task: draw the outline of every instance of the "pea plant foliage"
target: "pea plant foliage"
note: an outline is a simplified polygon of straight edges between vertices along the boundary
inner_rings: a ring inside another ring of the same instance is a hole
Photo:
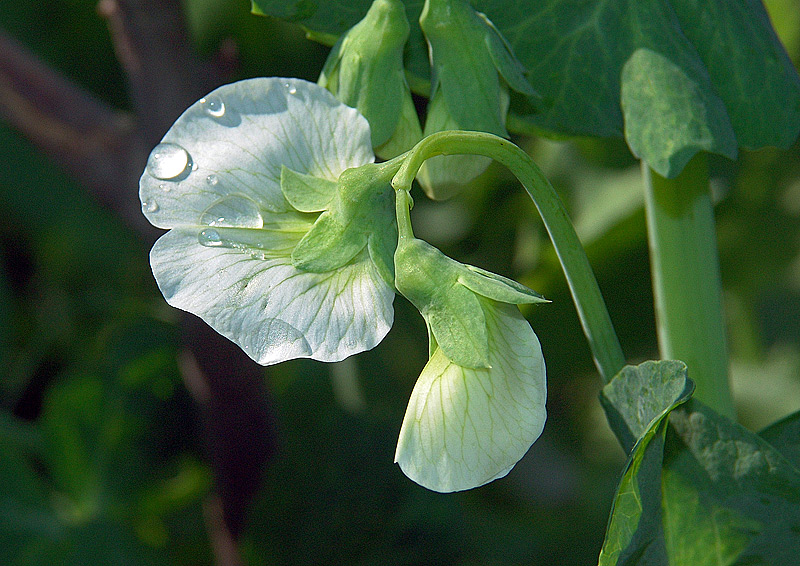
[[[598,561],[604,565],[664,565],[793,564],[800,551],[798,412],[756,435],[737,423],[730,389],[713,206],[706,153],[735,159],[740,150],[793,144],[800,129],[800,80],[771,26],[761,2],[670,0],[606,3],[520,0],[359,0],[355,2],[253,0],[253,12],[300,23],[310,37],[333,47],[317,84],[290,78],[255,78],[223,86],[189,107],[152,151],[140,183],[141,210],[153,225],[168,230],[155,244],[149,258],[159,288],[170,305],[194,313],[264,366],[302,357],[331,363],[376,347],[392,328],[394,296],[400,294],[418,309],[428,328],[429,356],[412,391],[401,427],[394,460],[411,480],[439,493],[468,490],[505,476],[541,434],[546,420],[546,371],[540,343],[517,305],[546,303],[541,295],[513,280],[457,261],[414,235],[410,214],[414,181],[434,200],[450,198],[494,160],[511,170],[533,201],[554,246],[604,388],[599,398],[610,426],[627,455]],[[660,360],[630,366],[626,360],[583,247],[555,190],[527,153],[510,141],[511,133],[624,137],[633,155],[641,161]],[[429,100],[424,120],[420,120],[412,93]]]

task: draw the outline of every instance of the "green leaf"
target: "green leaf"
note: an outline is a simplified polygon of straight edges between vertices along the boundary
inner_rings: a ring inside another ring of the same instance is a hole
[[[724,564],[763,564],[794,565],[800,550],[800,473],[774,447],[754,433],[719,415],[699,402],[694,401],[673,412],[670,421],[673,433],[668,435],[662,484],[664,491],[663,517],[668,551],[671,557],[680,557],[682,561],[673,560],[675,564],[717,565]],[[720,556],[707,552],[709,547],[719,549]]]
[[[717,153],[735,159],[737,152],[736,139],[723,103],[716,95],[704,70],[682,67],[663,55],[649,49],[637,49],[622,68],[621,104],[625,121],[625,135],[632,152],[645,161],[663,177],[676,176],[698,151],[707,151]]]
[[[665,442],[661,434],[642,446],[652,428],[635,446],[616,498],[600,560],[600,565],[627,564],[667,564],[675,566],[722,566],[744,564],[792,565],[800,550],[800,473],[773,445],[696,401],[690,401],[671,412]],[[663,466],[655,465],[660,458],[663,447]]]
[[[599,557],[598,566],[605,566],[643,564],[668,565],[668,561],[660,526],[660,488],[659,483],[663,457],[666,422],[659,418],[654,424],[636,444],[629,458],[613,502],[605,539]]]
[[[800,410],[784,418],[761,431],[759,435],[783,454],[796,468],[800,469]]]
[[[686,365],[678,361],[649,361],[636,366],[627,366],[604,387],[600,398],[611,426],[626,451],[630,452],[637,440],[643,437],[675,407],[689,398],[694,390],[694,384],[688,379]]]
[[[543,130],[570,135],[620,136],[625,132],[641,132],[662,127],[663,148],[648,155],[640,145],[630,144],[650,163],[669,163],[668,177],[676,174],[682,158],[674,158],[671,151],[686,153],[684,125],[675,121],[669,129],[657,112],[636,115],[636,123],[624,123],[621,104],[624,68],[638,50],[647,49],[671,60],[686,85],[695,85],[693,106],[698,109],[715,98],[721,101],[739,147],[756,148],[772,145],[787,148],[800,132],[800,79],[773,30],[763,4],[756,0],[672,0],[601,2],[565,2],[561,0],[479,0],[473,3],[476,10],[485,13],[512,47],[514,53],[525,68],[528,81],[542,97],[542,101],[524,100],[511,105],[514,129],[532,132]],[[343,2],[258,0],[254,3],[267,13],[301,23],[308,28],[338,35],[357,22],[369,7],[369,0]],[[417,22],[422,2],[410,0],[406,2],[408,20],[412,23],[405,66],[412,76],[412,88],[423,94],[428,76],[427,51]],[[730,135],[720,128],[719,109],[715,103],[705,121],[695,126],[715,136],[705,143],[714,151],[730,155]]]
[[[688,378],[685,364],[677,361],[649,361],[636,366],[626,366],[602,391],[601,400],[613,430],[630,455],[613,503],[605,540],[599,558],[599,565],[627,564],[634,555],[644,562],[666,563],[664,543],[659,538],[660,491],[659,485],[667,417],[674,408],[688,399],[695,387]]]
[[[682,31],[694,46],[710,75],[713,87],[724,101],[740,147],[754,149],[769,145],[786,148],[795,141],[800,123],[800,79],[773,29],[762,2],[757,0],[702,2],[698,0],[670,0],[671,5],[678,17]]]
[[[280,179],[281,191],[288,202],[296,209],[301,212],[319,212],[325,209],[336,194],[336,182],[294,171],[282,165]]]

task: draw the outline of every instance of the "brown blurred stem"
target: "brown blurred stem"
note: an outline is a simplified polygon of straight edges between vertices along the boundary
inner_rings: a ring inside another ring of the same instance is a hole
[[[110,107],[37,59],[26,48],[0,30],[0,116],[81,183],[103,205],[116,214],[150,243],[160,234],[142,216],[136,188],[150,150],[187,106],[223,81],[221,70],[200,60],[190,45],[179,0],[101,0],[97,11],[107,20],[118,58],[126,74],[133,115]],[[210,532],[219,565],[231,563],[230,550],[220,547],[220,541],[235,540],[243,525],[246,507],[254,493],[273,448],[273,428],[261,369],[238,349],[191,315],[184,317],[184,333],[191,363],[182,363],[185,378],[203,412],[207,443],[225,521],[208,521],[209,530],[227,528],[228,533]]]

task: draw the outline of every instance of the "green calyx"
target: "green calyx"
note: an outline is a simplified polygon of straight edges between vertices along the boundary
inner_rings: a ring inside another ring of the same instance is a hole
[[[336,270],[354,260],[366,247],[370,257],[382,276],[389,284],[393,284],[394,276],[392,256],[397,238],[397,231],[393,209],[393,190],[389,182],[399,166],[395,161],[379,164],[370,163],[343,171],[336,183],[300,174],[284,168],[281,177],[281,189],[288,202],[302,212],[321,212],[314,225],[299,242],[291,253],[292,263],[296,268],[306,271],[322,273]]]
[[[408,212],[410,197],[404,189],[397,192],[397,215],[400,235],[394,257],[396,289],[416,307],[426,320],[432,339],[449,359],[462,367],[475,368],[489,368],[489,342],[484,310],[487,300],[513,304],[537,303],[546,301],[543,297],[517,282],[472,266],[457,262],[426,242],[413,237]]]
[[[371,127],[372,145],[379,156],[386,159],[393,157],[407,150],[421,139],[422,132],[406,79],[403,64],[403,51],[409,35],[409,27],[403,2],[399,0],[375,0],[364,18],[341,37],[334,46],[321,73],[318,83],[347,105],[357,108],[367,119]]]

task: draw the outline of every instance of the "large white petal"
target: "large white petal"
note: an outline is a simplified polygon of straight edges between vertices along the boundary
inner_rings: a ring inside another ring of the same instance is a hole
[[[206,225],[214,222],[218,225],[259,227],[259,216],[266,221],[270,213],[288,210],[280,189],[281,165],[294,171],[335,181],[343,170],[373,161],[369,125],[357,111],[342,104],[323,88],[303,80],[276,78],[257,78],[222,86],[188,108],[178,119],[151,154],[145,171],[140,180],[140,196],[144,213],[153,225],[163,228]]]
[[[293,267],[287,255],[263,259],[253,250],[203,246],[198,241],[198,228],[178,228],[170,231],[157,241],[150,254],[151,267],[160,288],[169,305],[197,314],[216,330],[236,343],[259,364],[266,365],[300,357],[329,362],[341,360],[351,355],[375,347],[390,329],[393,319],[392,305],[394,292],[380,276],[365,250],[354,262],[333,272],[321,273],[302,272]],[[284,235],[287,247],[292,244],[290,235]]]
[[[540,435],[546,418],[546,384],[544,360],[538,340],[516,306],[481,299],[487,319],[491,369],[464,368],[453,363],[437,348],[422,372],[413,390],[400,432],[395,459],[405,474],[420,485],[438,492],[450,492],[474,488],[506,475]]]

